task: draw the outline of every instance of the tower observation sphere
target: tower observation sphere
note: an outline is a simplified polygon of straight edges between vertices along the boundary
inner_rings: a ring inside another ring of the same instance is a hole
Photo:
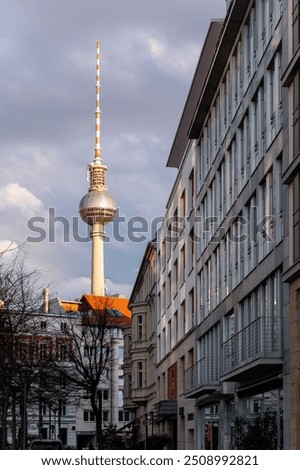
[[[97,223],[103,224],[104,225],[112,221],[115,213],[117,209],[117,205],[113,197],[108,192],[105,179],[107,167],[98,161],[94,161],[89,166],[89,175],[90,187],[88,192],[81,200],[79,206],[79,213],[84,222],[90,225]]]

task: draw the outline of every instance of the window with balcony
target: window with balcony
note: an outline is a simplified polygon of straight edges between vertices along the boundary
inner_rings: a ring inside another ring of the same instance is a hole
[[[238,304],[237,311],[237,317],[232,315],[225,317],[224,324],[224,341],[222,347],[223,373],[227,373],[239,367],[256,359],[280,359],[282,354],[282,288],[281,273],[279,269],[275,274],[269,277],[263,282]],[[236,329],[231,328],[233,323]]]

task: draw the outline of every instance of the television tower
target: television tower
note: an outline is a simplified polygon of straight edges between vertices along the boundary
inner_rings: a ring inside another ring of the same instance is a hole
[[[96,100],[95,123],[95,151],[93,160],[88,166],[88,173],[89,191],[81,200],[79,206],[79,212],[83,221],[92,227],[91,233],[92,243],[92,258],[91,281],[91,294],[101,296],[105,296],[104,259],[104,226],[113,220],[117,207],[116,203],[112,196],[108,193],[106,182],[106,175],[107,167],[102,163],[100,131],[101,130],[100,119],[101,115],[100,106],[100,43],[96,42]]]

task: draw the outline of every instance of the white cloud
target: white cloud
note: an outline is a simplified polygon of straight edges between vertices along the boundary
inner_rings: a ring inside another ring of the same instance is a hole
[[[150,37],[145,36],[145,42],[148,44],[151,55],[156,58],[162,58],[165,56],[166,52],[166,46],[160,41],[156,38]]]
[[[51,285],[50,288],[51,297],[57,296],[65,300],[73,300],[76,298],[81,298],[82,295],[90,292],[90,278],[83,276],[79,276],[77,277],[71,277],[65,280],[61,280],[59,283],[59,287],[55,286],[56,289],[58,287],[59,291],[52,290]]]
[[[185,42],[181,45],[169,43],[166,38],[165,40],[143,32],[139,34],[139,39],[146,49],[156,64],[157,67],[169,74],[179,75],[179,77],[186,76],[191,76],[196,64],[196,61],[199,55],[199,43],[193,42]]]
[[[40,213],[42,211],[43,205],[40,199],[39,199],[30,191],[25,187],[20,186],[18,183],[10,183],[4,187],[0,191],[0,210],[6,210],[11,208],[15,208],[23,214],[27,216]]]
[[[132,288],[132,286],[128,284],[124,284],[120,283],[120,284],[114,282],[110,279],[106,279],[106,284],[107,294],[110,295],[118,294],[120,295],[124,295],[128,298],[129,298]]]

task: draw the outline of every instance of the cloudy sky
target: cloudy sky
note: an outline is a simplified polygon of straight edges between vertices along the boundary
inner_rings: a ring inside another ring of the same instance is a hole
[[[225,14],[225,0],[154,0],[146,2],[142,0],[2,0],[0,7],[0,251],[9,240],[20,244],[26,242],[27,262],[38,269],[45,284],[49,286],[52,294],[71,300],[90,290],[91,243],[88,236],[88,228],[78,217],[78,203],[87,190],[86,167],[94,157],[95,62],[96,40],[101,42],[101,141],[103,160],[108,167],[107,179],[109,190],[118,203],[121,220],[118,225],[106,229],[111,240],[105,244],[105,271],[109,293],[130,294],[147,242],[151,239],[153,220],[164,215],[166,202],[177,171],[165,166],[211,18],[222,18]],[[143,241],[133,240],[128,228],[136,216],[143,218],[143,235]]]

